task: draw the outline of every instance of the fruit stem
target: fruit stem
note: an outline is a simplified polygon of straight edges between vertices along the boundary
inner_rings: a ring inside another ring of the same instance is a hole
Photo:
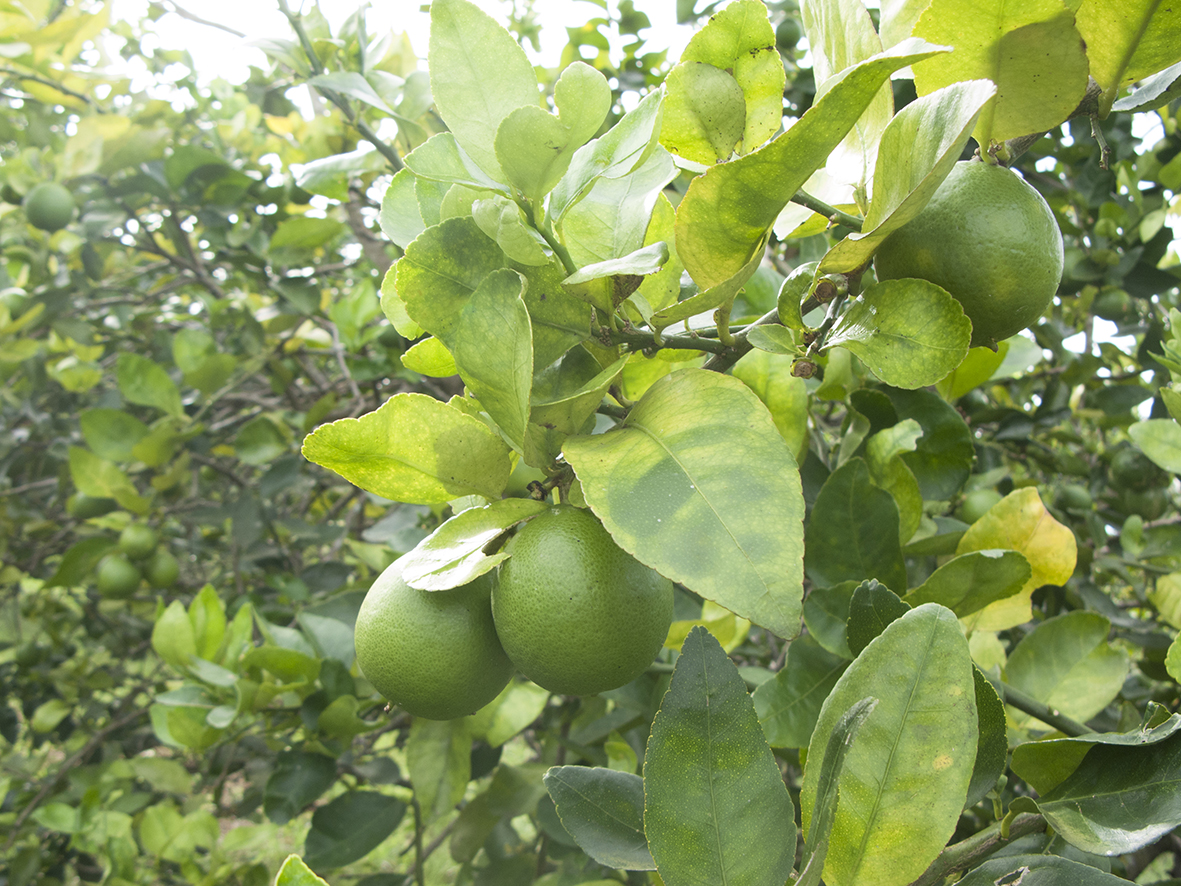
[[[858,232],[862,230],[864,220],[858,216],[852,215],[836,208],[800,190],[790,200],[823,216],[833,225],[841,225]]]

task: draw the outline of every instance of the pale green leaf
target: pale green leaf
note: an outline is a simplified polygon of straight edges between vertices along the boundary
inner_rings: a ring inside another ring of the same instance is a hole
[[[787,639],[799,631],[803,500],[794,459],[762,403],[737,378],[686,368],[656,381],[618,428],[603,435],[569,437],[563,450],[579,478],[586,500],[619,545],[652,568]]]
[[[421,808],[425,824],[449,813],[462,798],[470,780],[471,740],[470,728],[466,718],[438,721],[413,718],[406,746],[406,763],[415,796]]]
[[[470,188],[491,190],[506,194],[509,190],[487,175],[462,148],[452,132],[443,132],[435,135],[406,155],[404,159],[405,166],[419,178],[451,184],[459,184]]]
[[[1086,43],[1090,74],[1104,91],[1099,104],[1101,117],[1106,115],[1120,89],[1181,61],[1181,46],[1176,39],[1181,27],[1181,8],[1158,0],[1083,0],[1077,7],[1076,17],[1077,27]]]
[[[459,374],[454,359],[447,347],[437,338],[430,336],[416,343],[402,354],[401,361],[404,367],[430,377],[443,378]]]
[[[1139,449],[1160,467],[1173,473],[1181,473],[1181,426],[1174,419],[1149,419],[1134,423],[1128,428],[1128,433]]]
[[[164,368],[150,359],[124,350],[117,356],[115,370],[120,392],[129,403],[157,408],[169,415],[180,418],[184,416],[184,410],[178,389]]]
[[[745,124],[745,105],[742,90],[732,74],[727,71],[701,62],[683,61],[670,72],[665,82],[666,93],[660,143],[670,151],[688,160],[709,165],[729,159],[743,135]]]
[[[800,802],[804,829],[809,828],[829,739],[840,717],[856,702],[870,695],[879,700],[847,754],[839,778],[840,798],[824,871],[824,881],[832,886],[902,886],[921,875],[955,831],[972,773],[977,743],[977,717],[973,674],[968,647],[954,615],[943,607],[927,603],[895,620],[867,646],[839,680],[824,704],[809,747]]]
[[[336,92],[363,102],[388,114],[394,114],[393,110],[382,99],[363,75],[354,71],[348,72],[340,71],[316,75],[307,81],[308,85],[322,89]]]
[[[480,421],[424,394],[406,393],[394,396],[377,410],[358,419],[347,418],[322,426],[304,440],[302,450],[304,457],[333,471],[362,488],[395,501],[427,504],[445,502],[464,495],[480,495],[497,499],[506,484],[511,467],[508,447]]]

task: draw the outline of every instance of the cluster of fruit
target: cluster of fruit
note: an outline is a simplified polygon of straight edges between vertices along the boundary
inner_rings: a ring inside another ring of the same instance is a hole
[[[505,546],[510,556],[494,571],[452,590],[430,592],[411,587],[402,579],[400,561],[391,565],[373,584],[362,605],[354,628],[358,668],[382,695],[413,715],[440,721],[473,713],[499,695],[516,669],[543,688],[559,694],[590,695],[616,688],[636,679],[652,662],[666,639],[673,613],[673,583],[621,550],[592,512],[560,504],[531,519]]]
[[[101,596],[108,599],[126,599],[136,592],[144,580],[152,589],[164,589],[173,585],[179,577],[179,564],[175,556],[161,543],[157,532],[146,524],[131,522],[120,532],[117,549],[102,558],[95,567],[95,586]],[[67,512],[75,518],[86,519],[108,513],[118,505],[112,499],[96,498],[77,493],[67,501]]]

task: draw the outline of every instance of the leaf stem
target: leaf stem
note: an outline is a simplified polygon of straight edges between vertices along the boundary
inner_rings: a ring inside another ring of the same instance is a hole
[[[858,232],[862,230],[864,220],[857,216],[852,215],[836,208],[800,190],[789,201],[807,208],[823,216],[835,225],[841,225]]]
[[[779,320],[777,307],[751,323],[733,337],[734,343],[724,351],[718,353],[704,364],[703,368],[712,371],[725,372],[754,347],[748,343],[749,333],[758,326],[778,324]]]
[[[942,882],[950,874],[968,869],[997,850],[1003,845],[1024,836],[1044,830],[1046,823],[1044,817],[1038,814],[1025,813],[1015,817],[1009,824],[1007,839],[1001,832],[1002,823],[998,822],[962,841],[945,848],[924,873],[909,886],[933,886]]]
[[[604,330],[612,344],[626,344],[633,350],[644,350],[649,348],[697,350],[706,351],[713,354],[721,354],[727,352],[727,346],[716,340],[692,336],[662,336],[658,341],[654,334],[631,331],[622,331]]]
[[[1082,724],[1063,715],[1057,710],[1046,705],[1005,683],[990,680],[1004,702],[1057,729],[1065,735],[1076,736],[1091,734],[1095,731]]]

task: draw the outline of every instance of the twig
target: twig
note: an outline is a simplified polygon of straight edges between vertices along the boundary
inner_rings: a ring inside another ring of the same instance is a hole
[[[790,200],[821,215],[834,224],[838,224],[858,232],[862,230],[864,220],[860,217],[849,214],[825,203],[801,190],[796,193]]]
[[[1019,838],[1045,829],[1046,823],[1042,815],[1025,813],[1015,817],[1009,824],[1007,837],[1002,836],[1002,823],[998,822],[966,839],[956,844],[946,847],[924,873],[909,886],[933,886],[942,882],[950,874],[968,869],[1004,845]]]
[[[245,39],[248,35],[233,28],[223,24],[204,19],[188,11],[181,7],[173,0],[164,0],[165,4],[171,12],[183,18],[199,24],[221,30],[239,38]]]

